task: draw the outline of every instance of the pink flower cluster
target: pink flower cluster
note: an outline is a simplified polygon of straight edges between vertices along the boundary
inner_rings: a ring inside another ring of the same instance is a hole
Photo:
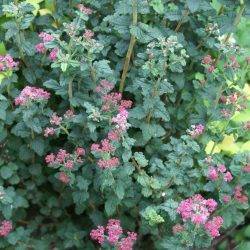
[[[41,88],[26,86],[21,92],[18,97],[15,98],[15,105],[21,105],[21,106],[25,105],[30,101],[37,101],[48,100],[50,97],[50,93]]]
[[[100,144],[92,144],[91,149],[91,151],[95,152],[106,153],[110,153],[115,151],[115,147],[112,145],[108,139],[103,139],[105,140],[102,140]]]
[[[211,199],[207,199],[203,198],[200,194],[197,194],[187,199],[182,201],[179,205],[177,209],[177,213],[179,213],[185,223],[187,220],[191,220],[191,222],[197,225],[204,225],[205,230],[206,230],[210,233],[211,237],[215,237],[214,234],[218,231],[221,226],[223,222],[223,220],[220,216],[221,220],[221,223],[218,223],[219,220],[215,219],[217,217],[215,217],[210,220],[209,220],[212,214],[215,210],[217,207],[217,203],[215,200]]]
[[[215,69],[214,61],[216,60],[212,59],[211,55],[207,55],[205,56],[204,56],[202,60],[202,65],[203,63],[206,67],[209,73],[212,73]]]
[[[117,167],[120,163],[119,159],[116,157],[112,157],[109,159],[99,159],[97,163],[98,167],[102,169],[108,169]]]
[[[1,56],[0,54],[0,72],[4,72],[3,71],[16,69],[19,63],[14,61],[12,57],[8,54],[4,56]]]
[[[49,165],[47,166],[56,168],[60,167],[63,171],[60,172],[58,177],[60,181],[66,184],[70,181],[70,179],[66,172],[68,171],[69,172],[73,170],[76,163],[82,163],[82,158],[85,154],[85,152],[84,148],[80,147],[78,147],[73,154],[68,153],[66,150],[60,149],[56,154],[52,153],[48,154],[45,158],[45,162]]]
[[[216,237],[220,236],[219,230],[221,227],[223,223],[223,218],[220,216],[215,216],[217,217],[213,217],[210,221],[207,221],[204,226],[204,227],[208,233],[209,233],[212,238],[216,238]]]
[[[94,32],[88,29],[85,29],[85,31],[83,35],[83,37],[87,40],[91,40],[93,38],[94,34]]]
[[[113,84],[106,80],[101,80],[99,85],[96,87],[95,91],[101,95],[103,103],[102,106],[102,111],[111,113],[111,122],[115,125],[113,129],[109,131],[106,139],[102,140],[100,144],[96,144],[96,143],[91,146],[91,151],[96,154],[97,152],[101,158],[97,161],[98,166],[102,169],[118,167],[119,163],[119,159],[116,157],[112,157],[111,154],[117,149],[111,143],[115,141],[119,141],[123,133],[125,133],[129,126],[127,121],[128,117],[128,113],[127,109],[131,108],[133,102],[129,100],[122,100],[122,96],[121,93],[114,92],[108,93],[114,88]],[[112,114],[117,113],[114,115]]]
[[[240,67],[239,63],[238,62],[236,57],[235,56],[231,56],[229,60],[230,60],[229,63],[227,63],[223,66],[227,68],[230,67],[234,69],[236,69]]]
[[[7,220],[5,220],[1,222],[0,229],[0,237],[4,237],[9,236],[7,235],[11,232],[13,225],[12,227],[12,222]]]
[[[221,164],[216,167],[210,167],[208,172],[208,176],[207,176],[209,180],[214,181],[218,180],[221,176],[223,178],[225,182],[231,182],[233,179],[233,177],[230,171],[227,171],[227,169],[225,165]]]
[[[91,150],[93,153],[97,153],[103,156],[108,154],[109,155],[115,151],[115,148],[108,139],[103,139],[100,144],[92,144],[91,149]],[[105,158],[107,157],[102,157],[102,159],[99,159],[97,163],[100,169],[113,168],[119,165],[119,159],[116,157],[111,157],[108,159]]]
[[[46,43],[50,42],[54,40],[54,37],[51,35],[45,32],[41,32],[39,35],[39,37],[42,41],[42,42],[35,45],[36,52],[43,54],[46,53]],[[52,49],[49,55],[49,59],[52,61],[55,61],[57,58],[57,54],[58,56],[59,49],[57,47]]]
[[[82,4],[78,4],[77,7],[79,10],[81,12],[87,15],[91,15],[93,12],[93,10],[87,7],[86,7]]]
[[[232,104],[236,103],[238,99],[238,94],[236,93],[234,93],[228,96],[224,96],[223,94],[220,98],[220,102],[226,104]]]
[[[190,130],[189,128],[187,131],[187,133],[193,138],[195,138],[202,134],[203,134],[203,133],[205,129],[205,128],[202,124],[198,124],[196,125],[192,125]]]
[[[109,92],[114,88],[114,85],[110,82],[106,80],[101,80],[99,85],[98,85],[95,90],[98,94],[99,93],[103,95],[105,95]]]
[[[240,203],[247,203],[248,201],[248,196],[244,194],[242,187],[238,185],[238,186],[235,187],[234,194],[234,199],[238,201]]]
[[[49,55],[49,59],[52,61],[55,61],[57,59],[57,55],[58,55],[59,50],[56,46],[56,48],[53,48],[50,53]]]
[[[93,229],[90,233],[90,235],[91,239],[96,241],[101,245],[105,242],[105,238],[111,246],[115,246],[120,250],[132,250],[133,245],[137,238],[137,234],[133,232],[127,232],[127,237],[120,239],[123,233],[123,230],[120,224],[120,221],[115,219],[110,219],[108,222],[106,227],[100,226],[97,227],[97,229]],[[105,232],[107,232],[107,235],[105,235]]]
[[[56,113],[53,113],[50,119],[50,124],[55,126],[55,128],[53,127],[46,127],[44,131],[44,136],[46,137],[53,136],[56,132],[56,131],[61,129],[61,127],[64,127],[60,125],[63,123],[67,124],[68,120],[74,117],[75,116],[73,110],[69,109],[70,110],[67,110],[63,116],[63,117],[58,116]]]
[[[189,219],[195,224],[204,224],[208,219],[211,213],[215,210],[217,206],[217,202],[215,200],[211,199],[206,200],[199,194],[195,195],[194,196],[182,201],[179,205],[177,209],[177,213],[179,213],[184,221],[186,221]]]
[[[183,225],[179,224],[177,224],[173,226],[172,229],[173,234],[177,234],[183,231],[185,230],[183,229],[185,229]]]
[[[247,173],[250,173],[250,164],[248,164],[243,167],[243,171]]]

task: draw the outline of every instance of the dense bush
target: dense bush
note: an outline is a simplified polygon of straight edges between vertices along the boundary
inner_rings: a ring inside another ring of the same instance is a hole
[[[243,222],[249,211],[248,200],[250,188],[249,122],[237,122],[236,116],[249,106],[249,88],[246,83],[250,60],[245,51],[236,44],[233,34],[242,16],[249,14],[249,1],[223,0],[216,1],[202,0],[101,0],[67,1],[45,0],[9,1],[1,0],[0,59],[0,198],[1,223],[0,228],[0,248],[5,249],[99,249],[100,245],[106,249],[184,249],[199,249],[215,247]]]

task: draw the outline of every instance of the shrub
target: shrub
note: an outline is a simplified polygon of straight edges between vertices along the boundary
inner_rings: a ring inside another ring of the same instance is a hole
[[[235,42],[233,34],[243,15],[249,14],[250,7],[248,1],[222,0],[218,1],[198,0],[176,1],[160,0],[140,1],[134,0],[96,1],[17,0],[4,2],[1,7],[0,52],[0,144],[0,198],[1,223],[0,228],[0,247],[4,249],[96,249],[100,247],[122,249],[198,249],[215,247],[243,222],[248,212],[248,198],[250,190],[249,159],[249,122],[239,123],[234,117],[249,106],[249,87],[246,83],[250,57]],[[234,143],[237,139],[241,140],[240,144]]]

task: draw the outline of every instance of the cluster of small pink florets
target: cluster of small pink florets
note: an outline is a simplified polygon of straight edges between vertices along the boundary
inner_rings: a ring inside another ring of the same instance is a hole
[[[82,158],[85,154],[85,152],[84,148],[80,147],[78,147],[73,154],[68,153],[65,149],[61,149],[55,154],[53,153],[49,154],[45,157],[45,161],[48,165],[50,167],[59,168],[60,166],[63,171],[59,171],[59,177],[58,177],[60,181],[66,184],[70,182],[70,178],[66,172],[71,172],[74,168],[75,164],[80,163],[82,163]]]
[[[91,239],[96,241],[100,244],[103,245],[106,239],[111,246],[115,246],[120,250],[132,250],[133,245],[137,238],[137,234],[133,232],[127,232],[127,237],[119,239],[123,235],[123,230],[120,224],[120,221],[115,219],[110,219],[108,222],[106,227],[100,226],[97,227],[97,229],[93,229],[90,233],[90,235]],[[105,235],[105,232],[107,232],[107,235]]]
[[[121,93],[114,92],[108,93],[114,88],[113,84],[106,80],[102,80],[98,86],[96,87],[95,91],[101,95],[103,103],[102,106],[102,111],[112,114],[111,121],[114,126],[115,127],[109,131],[106,139],[102,140],[100,144],[95,143],[91,146],[91,150],[94,154],[98,155],[102,158],[98,160],[97,165],[102,169],[118,167],[119,163],[119,158],[110,156],[115,152],[116,148],[111,144],[116,141],[119,141],[123,133],[125,133],[129,126],[127,121],[128,117],[128,113],[127,109],[131,108],[133,102],[129,100],[122,100],[122,96]]]
[[[216,167],[210,167],[208,173],[208,178],[212,181],[217,181],[221,177],[223,178],[225,182],[231,182],[233,179],[233,177],[230,171],[228,171],[225,165],[221,164]]]
[[[222,217],[218,216],[214,217],[210,219],[211,215],[215,210],[217,207],[217,203],[215,200],[211,199],[207,199],[203,198],[200,194],[197,194],[187,199],[182,201],[179,205],[177,209],[177,214],[178,212],[181,216],[184,222],[188,221],[189,220],[196,225],[203,225],[205,229],[210,235],[213,238],[219,236],[219,228],[223,225],[223,221]],[[173,229],[176,231],[182,231],[180,226],[177,227]]]
[[[64,124],[66,125],[68,123],[69,119],[73,118],[75,115],[73,110],[69,109],[70,110],[67,110],[63,116],[64,117],[59,116],[55,113],[54,112],[50,119],[50,124],[54,126],[55,127],[46,127],[44,131],[44,136],[47,137],[52,136],[57,132],[55,131],[60,131],[61,128],[64,128]]]
[[[12,57],[11,56],[7,54],[8,55],[2,56],[0,54],[0,72],[3,72],[4,71],[16,69],[19,63],[14,61]]]
[[[0,237],[4,237],[9,236],[7,235],[11,232],[13,225],[12,227],[12,222],[7,220],[5,220],[1,222],[0,229]]]
[[[21,106],[25,105],[31,101],[37,101],[48,100],[50,97],[50,93],[41,88],[26,86],[21,92],[18,97],[15,98],[15,105],[21,105]]]
[[[203,134],[203,133],[205,129],[205,128],[202,124],[198,124],[196,125],[192,125],[190,129],[187,130],[187,133],[193,138],[195,138],[202,134]]]
[[[233,196],[234,200],[235,200],[240,203],[247,203],[248,201],[248,197],[244,192],[241,186],[239,185],[237,185],[234,190]],[[231,195],[224,195],[222,198],[223,202],[226,203],[230,202],[232,199]]]
[[[46,53],[47,50],[45,45],[50,42],[54,40],[54,37],[51,35],[47,33],[43,32],[42,31],[39,35],[39,38],[42,39],[42,42],[37,44],[35,47],[35,48],[37,52],[42,54]],[[53,48],[50,52],[49,57],[51,61],[55,61],[57,59],[57,55],[59,50],[58,48]]]
[[[215,63],[214,65],[215,60],[213,59],[212,59],[211,55],[208,55],[204,56],[202,60],[202,64],[205,65],[205,66],[210,74],[211,73],[215,70]]]
[[[87,15],[91,15],[93,12],[93,10],[87,7],[86,7],[82,4],[78,4],[77,7],[79,11]]]

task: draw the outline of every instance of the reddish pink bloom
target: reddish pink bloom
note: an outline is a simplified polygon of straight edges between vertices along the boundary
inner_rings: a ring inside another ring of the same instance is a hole
[[[130,109],[132,106],[133,102],[130,100],[121,100],[120,108],[121,107],[126,109]]]
[[[231,95],[228,97],[228,103],[231,103],[232,104],[237,102],[238,97],[237,93],[235,93]]]
[[[48,100],[50,97],[50,93],[46,91],[41,88],[32,87],[28,86],[26,86],[21,92],[19,96],[15,98],[15,105],[25,105],[30,101],[37,101]]]
[[[235,200],[236,200],[240,203],[247,203],[248,201],[248,196],[246,196],[243,192],[242,187],[238,185],[238,186],[235,187],[234,196]]]
[[[100,244],[102,245],[103,244],[105,239],[104,234],[105,229],[104,228],[103,226],[98,226],[98,228],[97,229],[93,229],[90,233],[90,235],[91,239],[96,241]]]
[[[120,111],[121,112],[117,114],[117,116],[112,118],[112,122],[117,124],[117,128],[122,131],[126,131],[129,125],[127,122],[128,115],[128,111],[125,109],[124,109]]]
[[[100,150],[100,145],[98,144],[92,144],[91,147],[91,151],[95,152],[99,152]]]
[[[65,161],[70,155],[66,150],[62,149],[60,149],[57,154],[56,158],[56,162],[59,163],[64,163]]]
[[[198,124],[196,125],[192,125],[190,130],[189,128],[187,131],[187,133],[193,138],[195,138],[202,134],[204,132],[205,128],[202,124]]]
[[[49,58],[51,61],[55,61],[57,58],[58,53],[59,49],[57,48],[53,48],[49,55]]]
[[[243,128],[246,130],[250,130],[250,121],[248,121],[244,124]]]
[[[117,93],[115,92],[113,93],[107,94],[103,96],[102,97],[103,102],[102,109],[102,110],[106,112],[111,110],[112,109],[117,107],[122,98],[122,97],[121,93]]]
[[[70,109],[66,111],[64,115],[64,117],[68,119],[74,117],[75,115],[73,110]]]
[[[54,40],[54,37],[51,35],[47,33],[43,32],[42,31],[39,35],[39,39],[40,37],[42,39],[44,43],[46,43],[50,42]]]
[[[108,139],[112,141],[118,141],[120,138],[119,132],[115,130],[113,130],[109,132],[108,135]]]
[[[115,245],[118,242],[119,238],[123,231],[121,226],[120,225],[120,221],[115,219],[110,219],[107,224],[106,229],[108,233],[108,240],[111,245]]]
[[[52,127],[47,127],[46,129],[45,127],[44,134],[45,137],[53,136],[55,133],[55,129]]]
[[[84,34],[82,35],[88,40],[92,39],[93,35],[94,37],[94,32],[90,30],[86,29]]]
[[[208,72],[210,73],[214,72],[215,68],[215,67],[216,66],[212,65],[208,67]]]
[[[118,250],[132,250],[134,242],[135,242],[137,238],[137,234],[133,232],[128,232],[127,234],[129,235],[125,238],[121,239],[121,241],[120,241],[118,246]]]
[[[222,199],[224,203],[228,203],[231,199],[232,198],[228,195],[224,195]]]
[[[244,166],[243,171],[247,173],[250,173],[250,164],[246,164],[248,165]]]
[[[218,178],[218,174],[217,170],[213,167],[210,167],[208,174],[208,179],[210,179],[212,181],[216,181]]]
[[[101,80],[99,85],[97,86],[95,90],[96,92],[101,94],[103,95],[108,93],[114,88],[114,84],[113,84],[110,82],[106,80]]]
[[[55,156],[52,152],[51,154],[48,154],[45,158],[46,165],[47,164],[54,164],[55,162]]]
[[[206,203],[206,205],[208,208],[209,212],[211,212],[215,211],[215,210],[217,207],[217,202],[213,199],[207,199],[205,203]]]
[[[229,118],[231,115],[231,111],[226,109],[223,109],[220,111],[222,116],[226,118]]]
[[[197,194],[187,199],[182,201],[179,205],[177,209],[177,213],[179,213],[184,221],[190,219],[193,223],[198,224],[204,224],[207,220],[210,215],[215,209],[217,205],[217,203],[211,199],[206,200],[199,194]]]
[[[223,95],[220,97],[220,102],[225,104],[227,101],[227,97]]]
[[[226,168],[225,165],[221,164],[219,165],[218,166],[218,170],[221,174],[222,173],[226,172]]]
[[[204,58],[202,59],[202,63],[206,65],[210,65],[213,61],[212,57],[210,56],[212,55],[208,55],[204,56]]]
[[[44,43],[40,43],[36,45],[35,44],[35,48],[36,52],[43,54],[46,52],[46,47],[45,49]]]
[[[177,224],[173,226],[172,229],[173,234],[176,234],[182,232],[184,230],[184,226],[180,224]]]
[[[50,119],[50,123],[53,125],[59,126],[60,125],[62,121],[62,117],[59,117],[55,112]]]
[[[14,61],[14,59],[8,54],[4,56],[1,56],[0,54],[0,72],[3,71],[7,70],[11,70],[16,69],[19,63]]]
[[[12,224],[12,222],[7,220],[5,220],[1,222],[0,231],[0,237],[4,237],[8,236],[8,235],[11,231],[13,227]]]
[[[70,182],[70,179],[68,175],[64,172],[60,172],[59,175],[58,179],[62,182],[62,183],[67,184]]]
[[[74,162],[71,160],[67,160],[65,163],[65,168],[70,169],[70,170],[73,169],[74,165]]]
[[[119,164],[120,163],[118,158],[117,157],[113,157],[109,159],[106,159],[108,160],[102,159],[98,160],[97,165],[100,167],[98,168],[104,169],[117,167]]]
[[[214,217],[212,220],[207,221],[204,226],[206,230],[210,235],[213,238],[220,236],[219,230],[223,223],[223,218],[219,216]]]
[[[80,147],[76,148],[76,153],[78,157],[80,156],[84,156],[85,155],[85,151],[84,148]]]
[[[235,56],[231,56],[230,61],[231,59],[231,63],[230,66],[235,69],[240,67],[240,66]]]
[[[79,10],[81,12],[87,15],[91,15],[93,12],[93,10],[84,6],[83,4],[78,4],[77,7]]]
[[[233,178],[232,174],[230,173],[232,172],[227,171],[224,175],[224,181],[229,182],[231,182]]]

